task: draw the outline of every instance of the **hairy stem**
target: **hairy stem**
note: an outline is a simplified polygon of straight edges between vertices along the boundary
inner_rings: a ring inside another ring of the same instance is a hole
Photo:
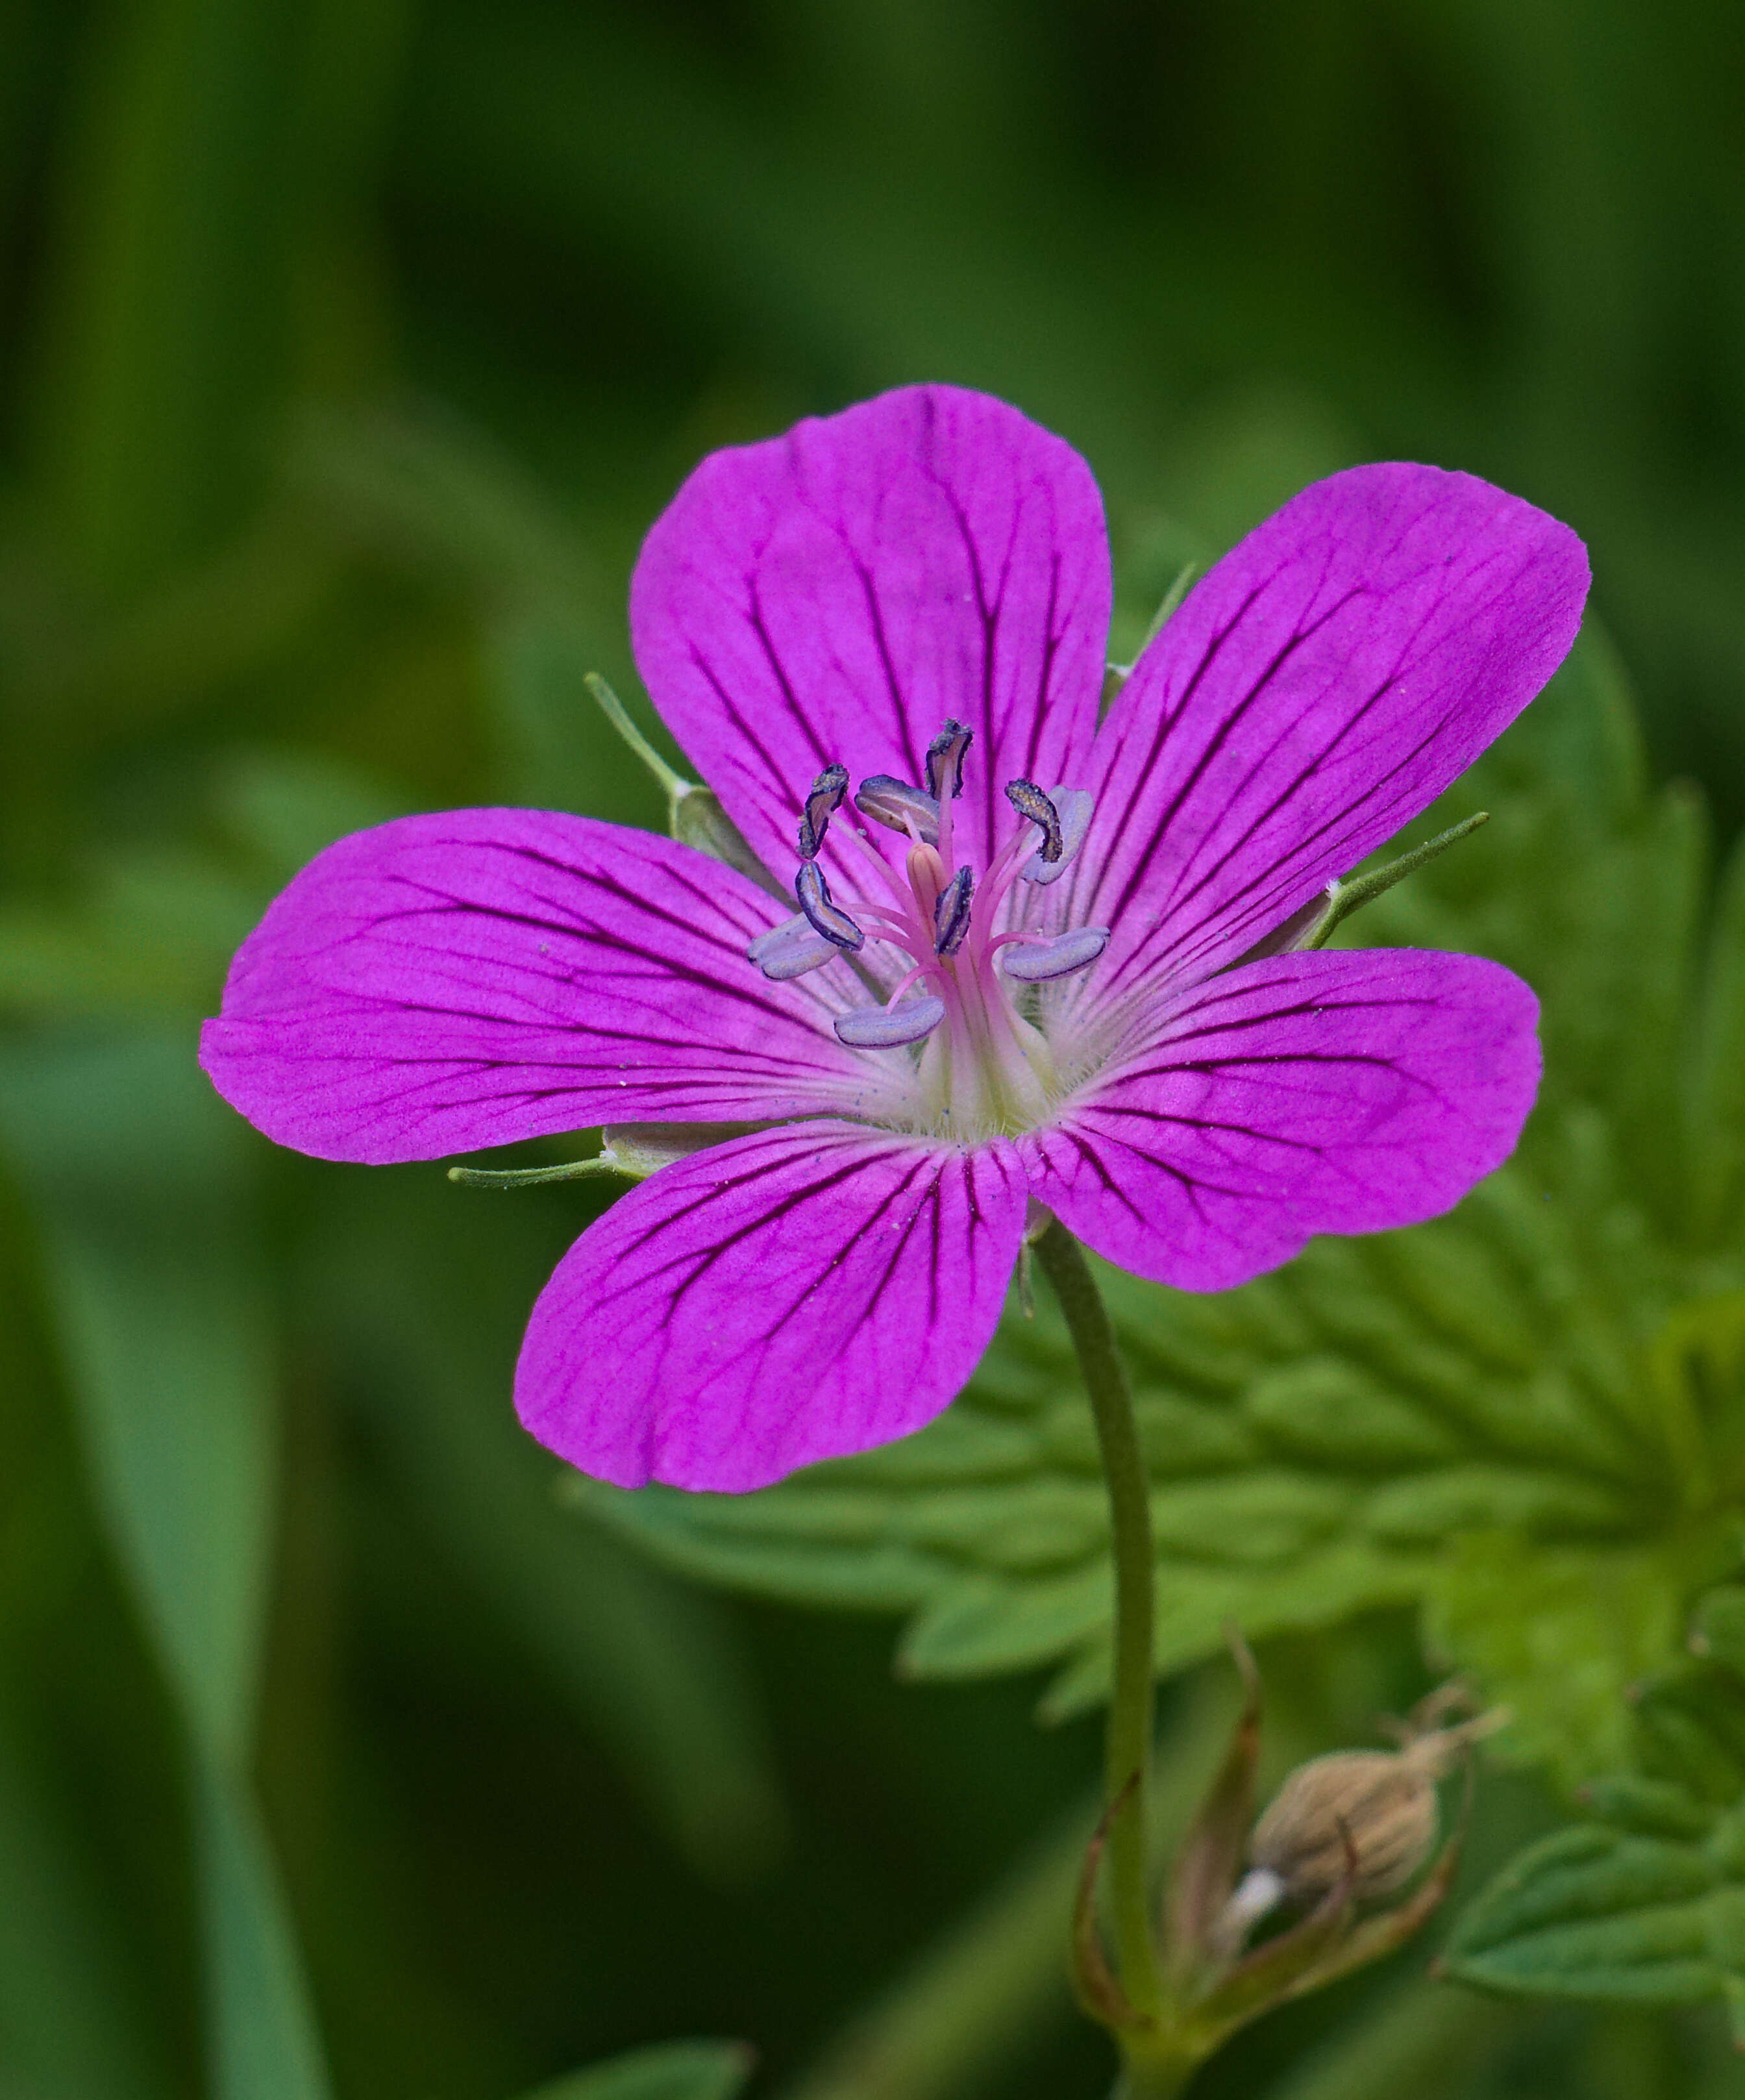
[[[1156,2018],[1164,2009],[1151,1923],[1148,1842],[1153,1682],[1154,1555],[1150,1519],[1148,1485],[1128,1382],[1107,1312],[1080,1246],[1056,1220],[1033,1242],[1035,1256],[1055,1295],[1075,1348],[1096,1424],[1110,1503],[1116,1595],[1114,1678],[1107,1732],[1104,1799],[1111,1802],[1131,1785],[1133,1790],[1110,1828],[1108,1846],[1113,1921],[1121,1985],[1135,2010]],[[1135,2095],[1157,2089],[1139,2085]]]

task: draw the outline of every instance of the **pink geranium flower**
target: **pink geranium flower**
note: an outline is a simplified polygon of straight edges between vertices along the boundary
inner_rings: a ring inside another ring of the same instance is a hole
[[[322,1158],[412,1161],[609,1123],[755,1126],[661,1169],[582,1233],[536,1303],[517,1372],[517,1406],[531,1433],[584,1471],[615,1482],[736,1490],[911,1432],[943,1409],[971,1374],[996,1323],[1033,1203],[1120,1266],[1193,1291],[1227,1288],[1288,1260],[1311,1233],[1399,1227],[1445,1211],[1514,1146],[1540,1073],[1533,994],[1496,964],[1451,954],[1292,950],[1292,920],[1452,782],[1538,690],[1571,646],[1588,584],[1580,541],[1545,514],[1470,476],[1403,464],[1353,469],[1304,491],[1210,571],[1147,649],[1099,726],[1111,576],[1099,494],[1082,458],[1008,406],[972,392],[911,388],[703,462],[648,536],[631,590],[636,657],[657,708],[760,859],[795,890],[789,914],[751,879],[668,839],[569,814],[493,809],[407,818],[339,841],[292,882],[239,953],[201,1057],[218,1090],[271,1137]]]

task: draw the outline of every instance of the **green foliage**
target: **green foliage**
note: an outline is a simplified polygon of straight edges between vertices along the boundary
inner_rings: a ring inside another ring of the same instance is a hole
[[[247,1785],[262,1654],[276,1412],[263,1260],[249,1212],[244,1139],[201,1084],[183,1039],[159,1036],[85,1044],[65,1041],[12,1050],[0,1063],[0,1130],[43,1220],[46,1282],[91,1473],[115,1550],[170,1685],[187,1735],[209,1993],[207,2019],[214,2089],[221,2100],[323,2100],[328,2084],[289,1923]]]
[[[24,2093],[46,2100],[165,2100],[169,2090],[134,2003],[112,1916],[107,1916],[100,1896],[8,1728],[0,1732],[0,2093],[11,2093],[5,2072],[16,2073]]]
[[[1669,2005],[1718,2000],[1731,2011],[1738,2038],[1745,2041],[1745,1682],[1738,1675],[1729,1636],[1745,1617],[1745,1588],[1725,1585],[1699,1600],[1690,1644],[1710,1661],[1663,1668],[1637,1688],[1622,1740],[1633,1764],[1583,1790],[1593,1821],[1550,1833],[1526,1849],[1467,1908],[1444,1952],[1447,1970],[1461,1981],[1509,1993]]]
[[[919,376],[996,387],[1084,447],[1108,494],[1124,583],[1112,655],[1130,661],[1169,583],[1319,473],[1389,454],[1473,466],[1580,529],[1645,693],[1658,765],[1697,772],[1727,825],[1741,814],[1745,354],[1731,12],[1717,6],[1447,8],[1317,0],[1185,15],[1113,0],[765,0],[564,7],[533,0],[0,0],[0,2091],[10,2100],[178,2100],[221,2077],[271,2092],[312,2074],[285,1917],[293,1904],[341,2089],[486,2100],[645,2036],[730,2023],[791,2061],[1087,1778],[1085,1732],[1027,1739],[1007,1690],[892,1692],[872,1639],[688,1591],[555,1509],[505,1397],[525,1308],[597,1191],[470,1196],[427,1169],[369,1178],[275,1157],[196,1110],[192,1030],[267,895],[329,836],[406,809],[522,801],[658,825],[660,800],[598,723],[581,677],[602,669],[657,735],[629,674],[624,587],[639,536],[699,453]],[[1355,928],[1504,955],[1545,993],[1551,1086],[1519,1165],[1449,1226],[1350,1251],[1215,1308],[1124,1303],[1172,1529],[1161,1577],[1171,1655],[1198,1652],[1225,1603],[1258,1625],[1316,1624],[1391,1595],[1515,1699],[1522,1749],[1573,1773],[1625,1728],[1606,1692],[1665,1637],[1725,1530],[1738,1211],[1745,1195],[1745,862],[1734,862],[1706,929],[1701,832],[1689,802],[1648,797],[1631,727],[1537,708],[1475,792],[1492,825]],[[943,1670],[1047,1652],[1066,1705],[1095,1696],[1102,1574],[1082,1427],[1047,1312],[1010,1330],[976,1395],[890,1466],[769,1504],[769,1536],[693,1511],[663,1548],[804,1601],[840,1593],[910,1612]],[[1625,2097],[1738,2089],[1615,2018],[1552,2027],[1517,2061],[1489,2025],[1412,2002],[1377,2040],[1366,2005],[1329,2014],[1328,2090]],[[956,2047],[916,2040],[907,2071],[958,2100],[1002,2041],[1015,2094],[1101,2091],[1102,2059],[1054,2040],[1055,1961],[948,1997]],[[1348,1681],[1397,1705],[1398,1626],[1369,1620],[1290,1648],[1311,1749],[1350,1735]],[[1690,1679],[1637,1709],[1660,1756],[1725,1800],[1732,1754]],[[1267,2089],[1301,2027],[1258,2036],[1209,2096]],[[752,1896],[710,1886],[771,1856],[778,1766],[793,1846]],[[849,2050],[833,2095],[878,2076]]]
[[[322,2048],[282,1887],[250,1792],[227,1771],[208,1765],[197,1769],[194,1780],[196,1850],[204,1915],[205,1967],[209,1988],[207,2023],[213,2089],[220,2100],[323,2100],[329,2090]]]
[[[636,2052],[540,2088],[525,2100],[736,2100],[750,2074],[751,2054],[743,2045],[728,2042],[694,2041],[665,2045]]]
[[[1431,1643],[1518,1711],[1514,1751],[1575,1780],[1615,1760],[1621,1688],[1669,1653],[1687,1597],[1729,1565],[1745,1488],[1743,1229],[1725,1135],[1708,1107],[1730,1017],[1736,927],[1723,914],[1703,963],[1703,831],[1687,797],[1647,792],[1628,708],[1602,642],[1589,638],[1567,674],[1419,832],[1487,805],[1492,823],[1373,905],[1340,937],[1478,950],[1514,964],[1542,992],[1548,1076],[1520,1154],[1447,1220],[1368,1240],[1315,1242],[1287,1269],[1218,1298],[1196,1298],[1101,1273],[1135,1379],[1158,1549],[1158,1663],[1172,1670],[1214,1651],[1232,1617],[1254,1637],[1330,1624],[1382,1604],[1421,1604]],[[689,1573],[800,1601],[905,1612],[900,1666],[915,1677],[952,1677],[1055,1665],[1044,1710],[1063,1716],[1101,1697],[1107,1675],[1110,1585],[1095,1440],[1062,1330],[1046,1304],[1032,1321],[1012,1313],[967,1392],[940,1421],[899,1447],[825,1466],[746,1498],[573,1487],[581,1504]]]

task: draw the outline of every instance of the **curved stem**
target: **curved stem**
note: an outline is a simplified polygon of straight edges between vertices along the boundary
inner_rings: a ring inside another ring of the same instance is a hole
[[[1112,1801],[1136,1778],[1132,1796],[1111,1826],[1108,1843],[1113,1926],[1122,1987],[1135,2010],[1156,2019],[1164,2010],[1151,1925],[1148,1843],[1152,1696],[1154,1565],[1148,1477],[1139,1444],[1130,1387],[1106,1309],[1078,1242],[1055,1220],[1033,1242],[1035,1255],[1055,1295],[1075,1348],[1095,1421],[1109,1498],[1116,1593],[1114,1677],[1107,1733],[1104,1799]]]

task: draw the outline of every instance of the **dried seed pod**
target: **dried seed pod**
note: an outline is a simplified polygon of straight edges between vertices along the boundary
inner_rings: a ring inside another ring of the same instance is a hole
[[[1388,1895],[1403,1886],[1428,1859],[1437,1839],[1439,1821],[1434,1767],[1409,1748],[1403,1752],[1359,1751],[1335,1753],[1315,1759],[1291,1773],[1261,1817],[1249,1841],[1249,1858],[1254,1870],[1276,1878],[1280,1899],[1302,1905],[1316,1902],[1345,1880],[1351,1858],[1355,1860],[1354,1896],[1361,1903]]]
[[[1402,1746],[1396,1751],[1341,1751],[1315,1758],[1290,1773],[1255,1825],[1246,1851],[1250,1869],[1233,1892],[1214,1930],[1214,1942],[1227,1952],[1240,1945],[1251,1926],[1280,1904],[1311,1908],[1351,1877],[1351,1895],[1359,1905],[1371,1903],[1402,1889],[1427,1861],[1437,1842],[1439,1820],[1435,1785],[1468,1745],[1507,1723],[1507,1711],[1496,1710],[1448,1727],[1434,1725],[1466,1696],[1458,1686],[1434,1692],[1405,1722],[1392,1724]]]

